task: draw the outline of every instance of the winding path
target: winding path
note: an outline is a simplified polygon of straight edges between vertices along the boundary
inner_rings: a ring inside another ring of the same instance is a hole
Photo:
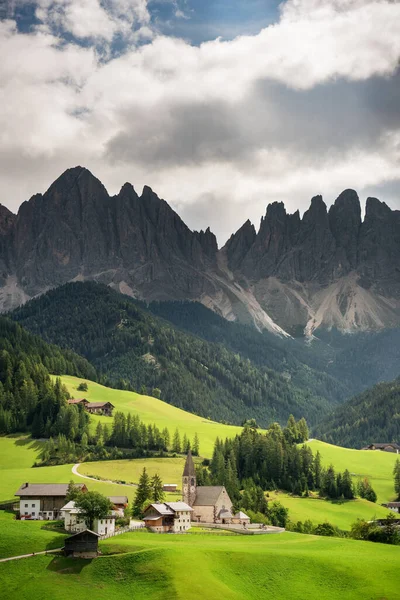
[[[47,555],[51,553],[58,552],[62,550],[62,548],[58,548],[56,549],[52,549],[28,554],[9,557],[0,559],[0,563],[2,562],[6,562],[25,558],[32,557],[39,555]]]
[[[106,483],[123,486],[130,487],[137,487],[137,484],[133,483],[126,483],[124,484],[117,481],[111,480],[99,479],[79,473],[78,468],[81,464],[82,463],[76,463],[72,468],[72,473],[77,476],[86,479],[93,481],[102,483]]]

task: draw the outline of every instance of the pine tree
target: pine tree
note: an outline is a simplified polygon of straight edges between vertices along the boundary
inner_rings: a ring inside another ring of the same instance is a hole
[[[161,503],[164,501],[165,495],[163,489],[163,484],[161,479],[159,475],[157,474],[156,474],[152,477],[151,482],[151,500],[155,503]]]
[[[143,506],[145,502],[151,498],[151,493],[152,491],[149,476],[145,467],[144,467],[141,475],[139,481],[134,503],[133,510],[133,514],[139,518],[142,514]]]
[[[342,479],[342,494],[345,499],[353,499],[354,497],[354,488],[351,476],[348,470],[346,469],[343,474]]]
[[[193,443],[193,447],[192,454],[195,456],[199,456],[200,454],[200,445],[199,438],[197,433],[196,431],[194,436]]]
[[[97,444],[101,445],[103,441],[103,428],[101,422],[99,421],[96,428],[96,436]]]
[[[400,460],[398,457],[397,459],[394,468],[393,472],[394,476],[394,486],[395,492],[397,496],[397,499],[400,500]]]
[[[181,443],[180,436],[178,428],[175,431],[173,438],[172,447],[172,451],[176,453],[181,453]]]

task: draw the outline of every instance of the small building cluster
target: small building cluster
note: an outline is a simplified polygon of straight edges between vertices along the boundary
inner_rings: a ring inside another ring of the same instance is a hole
[[[390,502],[383,504],[383,506],[399,514],[400,514],[400,502]]]
[[[80,399],[70,399],[66,402],[71,405],[83,405],[86,411],[92,414],[107,416],[112,416],[112,413],[115,407],[109,402],[89,402],[84,398]]]
[[[20,519],[47,520],[57,520],[60,516],[60,512],[65,504],[68,490],[68,484],[34,484],[26,482],[22,484],[14,495],[20,497],[19,506]],[[83,492],[87,491],[86,484],[76,484],[78,489]]]

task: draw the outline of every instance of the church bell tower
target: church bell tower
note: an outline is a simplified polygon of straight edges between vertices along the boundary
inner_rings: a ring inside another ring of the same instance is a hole
[[[182,501],[189,505],[192,508],[196,498],[196,474],[193,460],[190,448],[189,450],[183,472],[182,481]]]

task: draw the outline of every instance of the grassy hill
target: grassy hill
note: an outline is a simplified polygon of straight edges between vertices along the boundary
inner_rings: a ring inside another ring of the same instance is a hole
[[[196,533],[178,536],[157,535],[136,531],[100,543],[104,556],[91,561],[45,556],[0,564],[0,578],[2,593],[7,600],[40,600],[46,596],[56,600],[86,600],[89,596],[101,600],[132,600],[198,600],[203,597],[209,600],[251,600],[263,598],[308,600],[313,597],[323,600],[366,600],[399,599],[398,570],[400,559],[400,548],[356,541],[291,534],[256,536],[227,536]]]
[[[319,450],[322,458],[322,462],[324,466],[334,465],[335,469],[339,471],[343,471],[347,468],[355,479],[367,477],[378,495],[378,503],[386,502],[394,499],[395,495],[393,484],[393,468],[397,455],[389,453],[377,451],[357,450],[339,447],[317,440],[307,442],[315,454]]]
[[[49,529],[50,523],[41,521],[16,521],[13,514],[4,511],[0,511],[0,526],[1,530],[0,541],[0,558],[42,551],[62,547],[64,542],[65,534]]]
[[[200,439],[200,452],[203,456],[211,457],[214,443],[216,438],[233,437],[241,431],[241,427],[225,425],[192,414],[155,398],[133,392],[108,388],[96,383],[70,376],[63,376],[62,380],[73,397],[78,398],[83,396],[90,401],[109,401],[114,405],[116,410],[126,413],[130,412],[138,415],[145,424],[155,424],[161,429],[167,426],[172,436],[177,426],[182,437],[185,433],[192,440],[196,431]],[[99,420],[103,423],[112,424],[112,417],[97,417],[93,419],[93,426]],[[83,393],[77,390],[78,384],[85,381],[88,385],[88,391]]]

